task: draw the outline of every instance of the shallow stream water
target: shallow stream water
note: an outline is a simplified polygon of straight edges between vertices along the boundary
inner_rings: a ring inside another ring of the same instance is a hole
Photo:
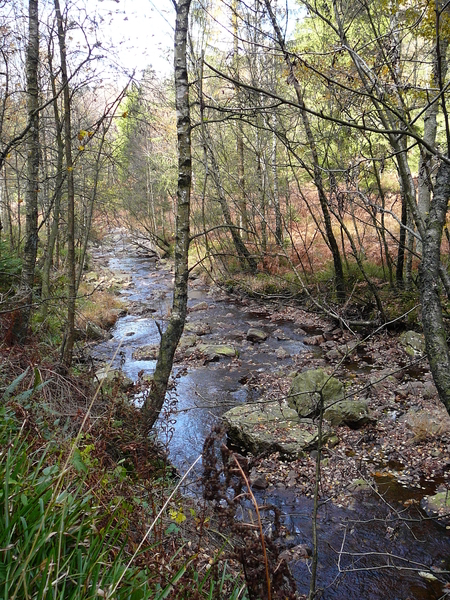
[[[424,520],[417,509],[406,510],[400,502],[406,499],[420,499],[426,492],[422,490],[404,488],[393,479],[378,480],[378,490],[357,497],[351,507],[342,508],[329,501],[319,511],[319,560],[318,587],[323,589],[322,598],[328,600],[434,600],[445,597],[442,582],[426,579],[423,574],[431,569],[436,571],[438,579],[445,580],[437,571],[450,568],[450,547],[448,531],[431,520]],[[282,370],[289,373],[290,358],[275,359],[275,349],[282,347],[291,355],[303,351],[302,334],[293,323],[270,320],[263,308],[250,310],[223,297],[210,295],[207,286],[195,281],[190,285],[189,304],[191,308],[201,302],[208,305],[207,309],[190,312],[189,321],[209,324],[212,331],[201,338],[206,343],[226,343],[239,348],[239,361],[226,358],[187,370],[175,366],[176,386],[168,395],[168,409],[160,422],[160,440],[167,445],[171,460],[182,473],[201,452],[203,441],[223,413],[234,405],[257,398],[258,390],[245,384],[262,372]],[[118,244],[115,255],[108,258],[110,270],[131,276],[131,285],[122,291],[123,302],[140,307],[139,315],[129,314],[119,319],[112,331],[112,339],[97,345],[92,352],[94,358],[110,360],[121,343],[115,366],[121,365],[125,375],[136,381],[139,372],[152,373],[156,361],[134,360],[131,354],[141,346],[160,342],[155,320],[163,324],[171,304],[172,275],[167,266],[162,267],[158,262],[132,254],[130,247]],[[296,494],[295,488],[271,487],[258,493],[258,500],[280,507],[283,523],[289,532],[286,545],[311,544],[311,520],[312,500]],[[307,593],[309,588],[309,565],[303,561],[289,563],[300,593]],[[269,333],[267,341],[261,344],[252,344],[246,341],[245,334],[251,325]],[[200,489],[194,478],[191,482],[191,493],[200,494]]]

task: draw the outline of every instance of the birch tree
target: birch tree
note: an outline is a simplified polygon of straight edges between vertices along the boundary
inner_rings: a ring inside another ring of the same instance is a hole
[[[166,330],[161,335],[159,354],[150,391],[143,408],[144,426],[148,432],[156,421],[163,405],[172,368],[174,355],[183,331],[187,312],[188,288],[188,255],[190,239],[190,205],[192,170],[191,147],[191,124],[189,100],[189,84],[187,66],[187,43],[189,12],[191,0],[179,0],[176,6],[176,19],[174,53],[176,108],[177,123],[178,173],[175,259],[175,275],[172,310]]]

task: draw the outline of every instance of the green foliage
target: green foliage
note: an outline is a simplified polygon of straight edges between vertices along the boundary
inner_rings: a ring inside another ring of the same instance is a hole
[[[196,512],[178,503],[175,513],[174,529],[164,534],[171,537],[171,548],[178,546],[161,566],[170,576],[161,578],[157,561],[149,563],[141,557],[155,555],[153,547],[147,543],[135,557],[131,557],[126,535],[137,507],[152,509],[155,499],[142,500],[139,484],[136,489],[138,496],[122,495],[122,490],[130,489],[131,481],[121,459],[108,471],[100,466],[95,443],[90,434],[80,434],[77,445],[69,453],[70,460],[62,461],[68,449],[61,451],[61,441],[55,439],[42,448],[42,438],[34,438],[31,429],[28,435],[9,403],[28,402],[30,396],[17,393],[30,371],[26,370],[5,388],[0,401],[0,512],[0,600],[93,600],[99,598],[112,598],[120,600],[162,600],[168,598],[246,598],[243,583],[229,572],[227,563],[219,570],[220,551],[209,569],[197,569],[195,554],[190,553],[177,524],[183,522],[179,515],[186,513],[190,519],[196,518]],[[42,386],[37,370],[31,392]],[[92,477],[92,488],[88,483]]]
[[[18,257],[12,254],[8,246],[5,241],[0,241],[0,290],[5,290],[17,283],[21,268],[21,259]]]
[[[381,265],[364,259],[363,263],[363,267],[366,274],[370,279],[374,279],[374,278],[382,280],[386,279],[387,274],[386,272],[386,277],[383,271],[383,269]],[[364,281],[364,278],[359,267],[357,263],[352,261],[348,263],[345,268],[345,273],[350,282],[359,281]]]
[[[0,444],[5,449],[0,458],[0,505],[4,516],[0,521],[0,599],[22,598],[45,599],[93,599],[105,595],[123,577],[114,597],[137,600],[156,597],[149,586],[145,571],[126,567],[124,538],[114,514],[114,506],[104,506],[100,512],[94,495],[86,491],[82,481],[73,480],[64,487],[60,486],[61,477],[60,466],[48,463],[50,446],[46,451],[34,450],[20,432],[12,412],[3,405],[0,410]]]

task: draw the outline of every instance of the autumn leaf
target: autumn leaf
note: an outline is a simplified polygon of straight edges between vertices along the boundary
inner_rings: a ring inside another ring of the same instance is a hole
[[[169,515],[172,521],[173,521],[177,524],[179,524],[183,523],[186,519],[186,517],[183,512],[182,508],[179,509],[181,510],[174,509],[170,509],[169,511]]]

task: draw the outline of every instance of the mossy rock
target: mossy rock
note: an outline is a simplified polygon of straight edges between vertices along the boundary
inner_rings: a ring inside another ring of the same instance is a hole
[[[247,332],[246,337],[248,341],[255,343],[259,343],[263,342],[268,338],[268,334],[265,332],[259,329],[255,328],[250,328]]]
[[[239,355],[237,351],[233,346],[224,345],[204,344],[199,344],[197,347],[200,352],[206,356],[209,361],[213,361],[218,360],[223,357],[229,357],[233,358]]]
[[[118,369],[109,369],[106,367],[100,369],[95,373],[95,377],[99,383],[110,385],[119,382],[121,391],[126,391],[130,389],[134,384],[132,380],[126,376],[123,372]]]
[[[413,357],[421,356],[425,351],[425,342],[423,334],[413,331],[406,331],[401,334],[399,339],[407,354]]]
[[[196,345],[198,338],[196,335],[192,334],[193,335],[183,335],[179,343],[179,348],[182,349],[190,348]]]
[[[358,429],[372,420],[370,416],[366,402],[358,400],[343,400],[327,408],[324,413],[324,417],[332,426],[336,427],[342,425],[346,425],[354,429]]]
[[[305,418],[318,416],[320,412],[320,392],[321,392],[325,408],[332,404],[343,399],[344,395],[344,385],[337,379],[328,375],[325,370],[319,369],[305,371],[295,376],[292,382],[288,397],[288,403],[291,408],[295,409],[300,417]]]
[[[87,339],[92,340],[99,341],[111,338],[113,336],[106,331],[94,323],[88,322],[86,326],[86,335]]]
[[[308,451],[317,446],[317,426],[311,422],[301,422],[296,412],[285,404],[281,405],[277,402],[260,403],[241,405],[233,408],[224,414],[223,418],[227,426],[229,440],[239,448],[257,455],[263,453],[270,454],[278,451],[283,458],[294,460],[304,455]]]
[[[202,336],[211,333],[211,326],[207,323],[200,321],[194,322],[189,322],[185,324],[184,331],[189,334],[193,334],[197,336]]]
[[[439,521],[445,525],[450,523],[450,490],[444,490],[433,495],[424,497],[421,502],[420,506],[427,516],[439,519]]]

